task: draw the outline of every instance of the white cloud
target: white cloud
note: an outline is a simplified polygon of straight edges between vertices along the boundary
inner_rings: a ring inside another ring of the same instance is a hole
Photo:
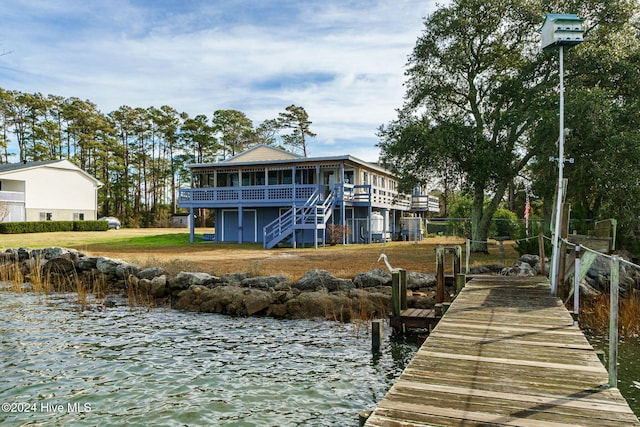
[[[241,110],[256,123],[275,117],[289,104],[304,106],[319,137],[311,142],[310,151],[314,155],[352,154],[367,160],[377,160],[376,129],[393,119],[403,100],[404,67],[422,28],[423,18],[435,9],[435,1],[404,0],[400,1],[253,1],[245,0],[210,2],[204,1],[176,2],[133,0],[121,0],[105,2],[25,0],[0,6],[0,14],[6,17],[0,30],[0,47],[13,52],[0,58],[0,81],[4,89],[90,99],[105,113],[124,105],[142,107],[168,105],[191,114],[210,114],[217,109],[232,108]]]

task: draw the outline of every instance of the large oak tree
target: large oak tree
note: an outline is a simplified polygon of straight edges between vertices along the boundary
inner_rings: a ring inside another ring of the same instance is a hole
[[[398,118],[380,129],[382,160],[402,177],[405,188],[426,181],[434,172],[451,167],[465,177],[466,189],[473,197],[472,228],[473,251],[485,251],[491,220],[509,185],[535,158],[539,160],[551,150],[557,139],[557,99],[558,67],[556,51],[541,52],[539,48],[539,29],[546,13],[578,13],[588,19],[587,24],[591,29],[612,24],[608,21],[629,21],[632,1],[585,1],[568,4],[523,0],[454,0],[447,7],[442,7],[426,19],[424,31],[417,42],[408,64],[405,103],[399,111]],[[581,45],[566,53],[565,64],[571,65],[580,49],[589,49]],[[542,130],[556,129],[555,133]]]

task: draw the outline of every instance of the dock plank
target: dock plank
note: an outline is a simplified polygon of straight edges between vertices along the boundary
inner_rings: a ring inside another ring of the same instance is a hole
[[[553,427],[581,425],[590,426],[640,426],[640,422],[617,389],[608,387],[608,374],[582,332],[574,326],[572,318],[560,300],[551,296],[548,282],[543,278],[511,278],[477,277],[467,284],[401,375],[368,419],[365,425],[381,427],[438,425],[447,426],[543,426]],[[422,314],[418,310],[401,314]]]

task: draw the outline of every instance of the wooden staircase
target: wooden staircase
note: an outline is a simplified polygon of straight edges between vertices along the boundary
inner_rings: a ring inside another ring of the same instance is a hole
[[[290,237],[295,248],[296,244],[295,231],[300,230],[311,229],[316,233],[320,230],[324,230],[328,221],[332,214],[336,202],[337,201],[333,190],[326,199],[320,200],[320,194],[317,190],[307,200],[302,207],[293,207],[285,212],[273,221],[264,227],[264,248],[268,249],[272,248]],[[324,232],[322,239],[324,243]]]

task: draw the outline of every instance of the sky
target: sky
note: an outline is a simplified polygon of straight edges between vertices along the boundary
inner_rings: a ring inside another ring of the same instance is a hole
[[[290,104],[302,106],[307,112],[312,123],[310,128],[317,136],[308,141],[308,156],[351,155],[369,161],[377,161],[379,155],[377,129],[393,120],[403,104],[406,63],[424,26],[424,19],[437,9],[435,0],[57,0],[0,1],[0,54],[0,87],[6,90],[79,98],[91,101],[106,115],[124,105],[143,108],[167,105],[192,116],[203,113],[210,118],[217,109],[236,109],[246,114],[256,126],[265,120],[275,118]]]

